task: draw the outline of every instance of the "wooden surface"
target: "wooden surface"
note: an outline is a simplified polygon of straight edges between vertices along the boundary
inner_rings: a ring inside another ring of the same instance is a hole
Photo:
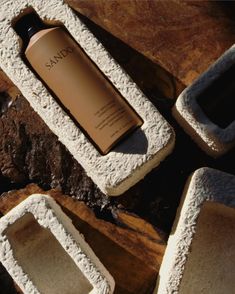
[[[115,0],[65,0],[77,11],[81,13],[80,17],[111,54],[127,72],[174,128],[176,135],[176,145],[172,154],[157,168],[152,171],[141,181],[123,195],[119,197],[111,199],[102,194],[87,176],[85,172],[32,109],[24,97],[0,70],[0,193],[6,191],[22,187],[33,182],[45,189],[56,188],[77,199],[72,199],[54,190],[50,192],[83,233],[93,249],[114,276],[117,283],[116,293],[143,293],[150,294],[154,285],[163,254],[167,237],[170,231],[185,181],[192,171],[203,166],[210,166],[230,173],[235,174],[235,150],[217,160],[211,159],[201,151],[176,123],[171,114],[171,109],[178,94],[230,46],[235,41],[234,6],[232,2],[199,1]],[[0,212],[4,213],[28,195],[41,189],[32,184],[25,189],[5,194],[0,198]],[[12,288],[11,281],[0,265],[0,289],[7,289],[4,294],[16,293]]]
[[[94,214],[83,202],[74,200],[72,198],[62,194],[59,191],[53,190],[46,192],[35,185],[31,184],[24,189],[3,194],[0,200],[0,213],[5,214],[16,205],[33,193],[40,193],[47,194],[54,198],[64,211],[72,220],[76,228],[84,235],[86,240],[92,248],[101,261],[113,276],[116,282],[116,289],[115,293],[132,294],[146,294],[151,292],[156,282],[157,275],[162,259],[165,247],[165,243],[152,225],[137,216],[116,210],[116,212],[119,222],[118,226],[98,218]]]
[[[95,22],[114,35],[122,40],[130,46],[140,52],[152,61],[158,64],[185,85],[189,84],[229,47],[235,42],[235,3],[232,1],[198,1],[176,0],[172,1],[146,0],[135,1],[131,0],[65,0],[69,5],[79,12]]]

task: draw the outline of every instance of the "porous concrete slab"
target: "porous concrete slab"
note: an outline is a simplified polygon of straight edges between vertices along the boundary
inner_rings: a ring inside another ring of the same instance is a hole
[[[224,154],[232,148],[235,144],[235,120],[225,128],[223,128],[217,125],[204,113],[197,100],[198,96],[212,84],[217,82],[218,78],[221,76],[235,64],[235,46],[233,46],[228,50],[204,73],[191,85],[186,88],[179,96],[173,109],[173,114],[179,123],[184,129],[199,146],[203,150],[212,157],[218,157]],[[227,91],[223,89],[223,85],[221,85],[221,91]]]
[[[83,167],[92,179],[105,194],[112,195],[120,195],[141,179],[151,170],[159,164],[173,149],[175,140],[174,131],[154,106],[143,94],[137,86],[109,54],[100,43],[75,14],[62,0],[2,0],[0,8],[0,66],[17,86],[30,103],[34,110],[38,113],[53,132],[57,135],[59,140],[64,144],[74,157]],[[143,125],[113,150],[104,156],[100,154],[57,103],[42,84],[24,63],[20,55],[21,49],[19,38],[11,25],[13,20],[25,11],[28,6],[28,12],[32,7],[43,20],[53,23],[59,22],[65,25],[69,32],[101,70],[143,119]]]
[[[208,168],[201,168],[193,173],[186,185],[184,192],[170,236],[160,270],[156,288],[154,293],[165,294],[176,293],[185,294],[208,294],[233,293],[235,288],[235,272],[234,268],[235,250],[235,242],[234,238],[235,230],[235,176],[216,170]]]
[[[71,219],[67,217],[56,202],[50,196],[39,194],[33,194],[26,199],[0,219],[0,261],[25,294],[44,293],[56,294],[61,293],[79,293],[83,294],[90,293],[104,294],[113,293],[114,289],[114,280],[85,241],[83,236],[76,230],[72,223]]]

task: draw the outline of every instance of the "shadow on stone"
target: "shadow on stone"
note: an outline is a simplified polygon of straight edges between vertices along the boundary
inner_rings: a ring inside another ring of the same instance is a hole
[[[148,142],[147,138],[145,134],[142,130],[143,129],[139,128],[136,130],[131,134],[124,138],[122,142],[116,146],[113,150],[113,152],[115,152],[127,154],[146,154],[148,147]]]

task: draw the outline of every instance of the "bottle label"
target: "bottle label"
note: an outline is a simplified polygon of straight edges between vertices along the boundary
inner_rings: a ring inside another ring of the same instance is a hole
[[[142,124],[142,120],[130,106],[127,102],[106,78],[75,41],[61,28],[54,28],[38,39],[31,47],[29,45],[26,51],[26,56],[34,69],[57,97],[66,109],[79,124],[84,131],[104,155],[114,145],[128,132],[133,129]]]
[[[67,47],[62,49],[49,59],[48,62],[45,63],[45,65],[47,69],[47,70],[51,70],[59,61],[65,58],[71,53],[73,53],[74,49],[72,46],[67,46]]]

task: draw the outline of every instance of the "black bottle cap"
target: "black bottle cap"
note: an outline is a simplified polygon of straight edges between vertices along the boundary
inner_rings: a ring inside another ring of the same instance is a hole
[[[23,41],[28,43],[30,39],[34,34],[43,29],[47,28],[47,27],[42,21],[36,13],[31,13],[23,16],[15,22],[14,27],[14,28],[16,32],[21,38]]]

